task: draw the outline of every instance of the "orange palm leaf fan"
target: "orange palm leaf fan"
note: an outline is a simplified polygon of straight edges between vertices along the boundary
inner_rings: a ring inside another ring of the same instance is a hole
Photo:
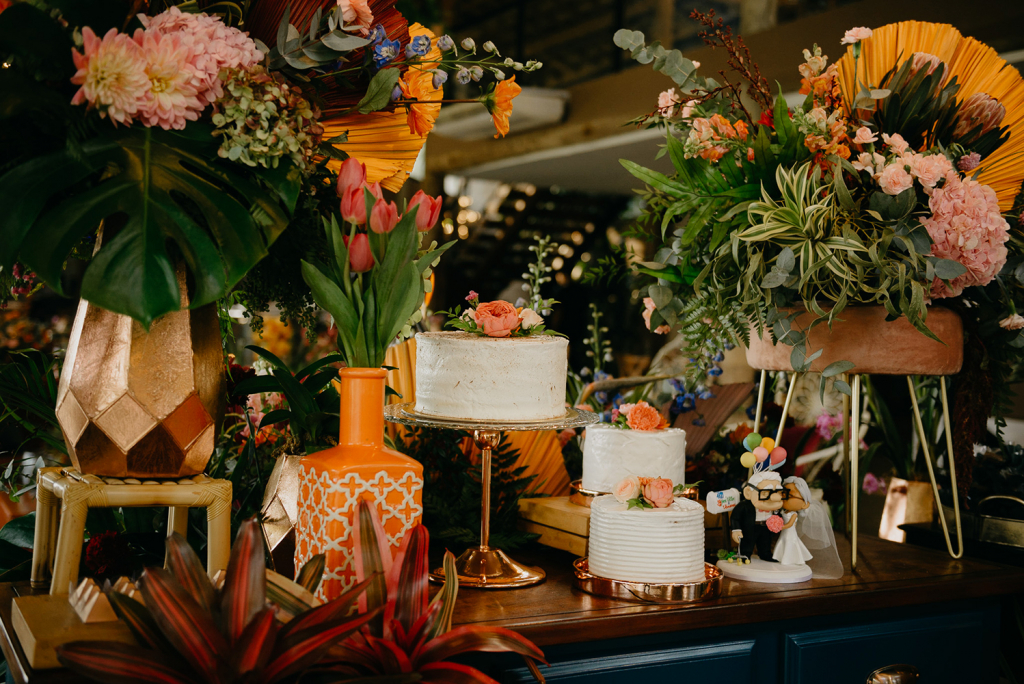
[[[874,30],[872,37],[861,42],[861,53],[855,69],[852,45],[837,64],[844,98],[848,110],[853,110],[853,99],[858,92],[857,81],[864,85],[877,86],[888,71],[910,59],[916,51],[935,55],[945,63],[948,77],[956,76],[960,88],[957,94],[958,103],[975,94],[986,93],[1004,106],[1007,113],[1001,125],[1009,129],[1009,139],[982,161],[978,169],[979,181],[991,186],[997,195],[1001,210],[1009,211],[1024,182],[1024,80],[1018,70],[999,57],[995,50],[973,38],[963,36],[953,26],[927,22],[907,21],[887,25]]]

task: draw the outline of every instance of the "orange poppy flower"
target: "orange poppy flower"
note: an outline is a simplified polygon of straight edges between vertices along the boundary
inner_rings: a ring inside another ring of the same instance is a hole
[[[512,101],[523,89],[516,83],[514,74],[511,78],[498,82],[492,97],[487,98],[485,104],[491,114],[497,132],[494,137],[504,137],[509,131],[509,117],[513,108]]]

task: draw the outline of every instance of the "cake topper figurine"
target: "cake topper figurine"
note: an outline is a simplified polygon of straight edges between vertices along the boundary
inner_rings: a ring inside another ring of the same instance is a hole
[[[780,512],[783,507],[786,492],[779,474],[766,470],[754,473],[744,485],[742,491],[744,499],[733,510],[731,519],[732,537],[733,542],[739,545],[741,555],[749,558],[756,551],[759,558],[767,562],[776,562],[772,555],[772,543],[784,526],[784,522]]]
[[[789,477],[784,480],[783,485],[786,492],[783,502],[783,511],[782,515],[786,521],[775,545],[773,556],[774,560],[785,565],[805,564],[813,557],[798,535],[796,526],[798,517],[810,508],[812,499],[808,485],[801,477]]]

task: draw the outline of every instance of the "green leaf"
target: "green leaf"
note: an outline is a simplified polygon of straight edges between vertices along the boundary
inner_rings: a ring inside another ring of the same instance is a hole
[[[339,52],[347,52],[364,47],[370,43],[368,39],[352,35],[344,32],[339,29],[321,37],[321,41],[324,45],[333,50]]]
[[[966,267],[954,260],[929,257],[928,261],[934,266],[935,276],[943,280],[952,280],[963,274],[967,271]]]
[[[845,360],[839,360],[830,364],[822,371],[821,375],[827,378],[835,376],[848,371],[855,367],[855,363]]]
[[[0,540],[11,544],[14,546],[25,549],[32,549],[34,545],[34,533],[36,513],[34,511],[9,521],[0,530]]]
[[[646,168],[627,159],[620,159],[620,164],[637,178],[653,188],[659,190],[679,199],[684,198],[688,193],[686,188],[680,184],[670,179],[663,174]]]
[[[367,88],[366,94],[355,107],[359,112],[365,114],[382,109],[391,101],[391,95],[400,77],[399,68],[384,68],[372,78]]]

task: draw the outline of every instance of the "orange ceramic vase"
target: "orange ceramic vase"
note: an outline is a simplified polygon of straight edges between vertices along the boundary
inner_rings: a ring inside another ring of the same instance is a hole
[[[393,552],[397,549],[404,535],[419,522],[422,514],[423,469],[421,463],[383,445],[385,369],[348,368],[340,371],[341,406],[339,443],[336,447],[305,456],[301,462],[295,558],[296,571],[316,554],[326,553],[326,569],[316,595],[323,600],[333,599],[355,584],[354,547],[358,541],[353,533],[353,524],[359,500],[364,499],[375,505]]]

